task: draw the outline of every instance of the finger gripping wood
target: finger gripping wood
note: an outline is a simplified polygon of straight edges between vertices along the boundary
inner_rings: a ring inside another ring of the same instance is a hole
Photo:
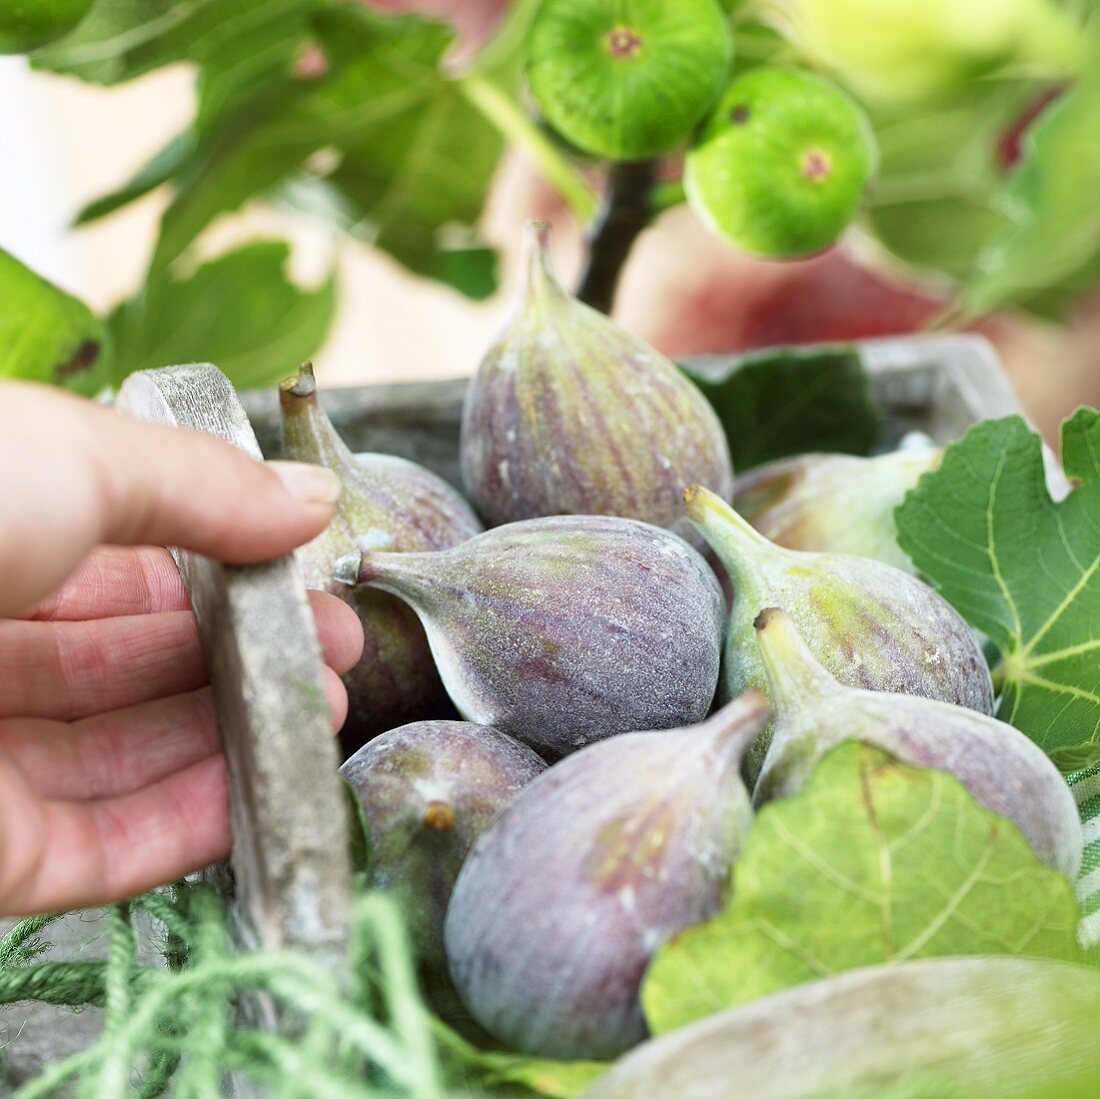
[[[351,875],[347,852],[346,807],[337,776],[338,761],[325,694],[321,652],[301,575],[291,556],[254,566],[231,566],[182,550],[171,550],[191,598],[210,675],[228,763],[231,802],[233,905],[244,947],[293,945],[338,962],[344,952],[351,899]],[[119,411],[145,420],[204,431],[227,440],[260,460],[259,446],[237,394],[226,377],[212,365],[188,365],[135,373],[123,384],[117,403]],[[218,485],[196,484],[195,491],[217,493]]]

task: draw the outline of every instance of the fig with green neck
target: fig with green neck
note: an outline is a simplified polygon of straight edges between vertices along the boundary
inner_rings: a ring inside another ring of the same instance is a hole
[[[893,512],[923,473],[938,467],[942,454],[941,448],[921,446],[867,458],[838,454],[808,454],[764,464],[736,479],[734,495],[735,509],[774,544],[793,550],[855,554],[886,563],[914,575],[917,571],[897,544]]]
[[[340,477],[342,490],[334,518],[319,536],[295,553],[308,587],[338,594],[355,609],[365,630],[366,643],[361,661],[345,678],[349,699],[349,717],[344,733],[345,746],[352,749],[375,735],[410,720],[452,714],[420,623],[406,605],[386,593],[364,588],[353,589],[332,579],[335,562],[362,544],[389,551],[439,550],[455,545],[481,532],[480,522],[458,492],[432,472],[404,459],[382,454],[354,455],[340,438],[320,404],[312,367],[307,365],[280,386],[284,449],[290,458],[326,466]]]
[[[359,796],[369,827],[371,857],[367,886],[392,893],[402,900],[407,928],[423,963],[435,972],[445,971],[442,939],[444,914],[458,874],[473,844],[497,814],[511,804],[518,792],[545,770],[547,765],[534,751],[493,728],[449,719],[415,722],[387,732],[361,748],[339,768],[341,776],[353,786]]]
[[[1058,770],[1039,747],[1013,727],[976,711],[924,698],[898,697],[842,686],[813,656],[789,615],[770,607],[759,614],[755,626],[775,714],[773,737],[753,796],[757,805],[801,790],[820,757],[842,740],[857,739],[879,747],[905,763],[947,771],[955,775],[986,809],[1015,821],[1039,858],[1073,879],[1079,869],[1083,843],[1081,823],[1074,796]]]
[[[471,500],[489,525],[559,514],[609,514],[642,520],[696,539],[679,508],[684,486],[701,480],[729,499],[733,486],[733,473],[725,433],[714,411],[694,384],[661,354],[570,295],[557,281],[549,265],[550,228],[536,221],[525,226],[526,283],[520,308],[508,328],[485,356],[468,390],[462,424],[461,455],[465,484]]]
[[[718,678],[725,607],[715,574],[696,550],[670,531],[632,520],[590,515],[536,519],[500,526],[446,551],[417,553],[367,552],[342,563],[341,575],[351,583],[368,584],[399,596],[415,609],[425,627],[435,661],[451,699],[467,720],[494,726],[552,757],[567,754],[594,740],[639,729],[670,728],[701,721],[709,711]]]
[[[610,1058],[642,1040],[646,1033],[639,997],[641,978],[659,944],[685,927],[709,918],[721,907],[753,813],[739,770],[743,754],[771,716],[763,697],[754,693],[737,700],[698,726],[667,731],[625,734],[589,747],[558,764],[523,789],[512,804],[479,838],[459,876],[445,922],[445,946],[454,985],[476,1020],[498,1039],[525,1052],[563,1059]]]
[[[953,608],[927,585],[891,566],[853,555],[802,552],[783,549],[771,543],[718,496],[699,486],[690,487],[684,497],[688,517],[702,533],[728,573],[735,593],[724,655],[722,697],[731,698],[752,687],[768,692],[767,678],[754,638],[753,621],[762,609],[781,606],[795,620],[812,653],[844,684],[872,690],[917,695],[968,707],[987,714],[993,711],[993,691],[988,667],[969,627]],[[753,749],[749,772],[760,765],[767,738]]]

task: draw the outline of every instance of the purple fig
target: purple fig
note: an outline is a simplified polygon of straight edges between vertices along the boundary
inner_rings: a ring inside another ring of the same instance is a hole
[[[312,366],[307,365],[280,386],[285,451],[289,457],[326,466],[339,476],[343,489],[334,518],[324,532],[296,553],[308,587],[340,594],[358,612],[367,639],[361,661],[345,678],[349,699],[349,716],[344,738],[355,746],[385,730],[415,718],[437,716],[448,711],[445,691],[432,661],[422,626],[408,607],[388,594],[365,588],[352,589],[331,579],[335,562],[362,544],[390,551],[435,550],[453,546],[480,532],[481,525],[464,499],[441,478],[414,463],[383,454],[353,455],[338,435],[318,402]]]
[[[340,773],[357,791],[368,821],[372,855],[368,885],[397,894],[403,902],[409,931],[422,959],[432,967],[443,967],[443,919],[456,877],[474,842],[500,810],[507,807],[521,789],[545,770],[547,765],[535,752],[498,730],[461,721],[437,720],[409,724],[385,733],[363,746],[340,767]]]
[[[905,763],[948,771],[955,775],[984,807],[1017,823],[1039,858],[1073,879],[1081,862],[1083,837],[1076,801],[1062,775],[1036,744],[1010,725],[968,709],[924,698],[893,696],[841,686],[814,657],[787,613],[770,607],[756,618],[757,635],[775,710],[774,734],[753,796],[757,804],[795,792],[804,785],[818,759],[842,740],[858,739],[877,746]]]
[[[680,496],[686,485],[700,480],[730,499],[734,478],[725,434],[715,412],[692,382],[660,354],[566,292],[556,280],[549,264],[549,225],[535,221],[525,227],[527,281],[522,304],[513,321],[485,357],[468,391],[462,426],[461,455],[467,493],[489,525],[558,514],[606,514],[634,518],[672,529],[695,542],[696,538],[680,511]]]
[[[611,516],[548,517],[499,527],[448,550],[432,553],[369,553],[347,562],[348,576],[400,596],[416,610],[424,624],[435,661],[452,701],[467,720],[497,727],[546,754],[562,755],[603,737],[644,728],[669,728],[701,721],[708,712],[717,682],[725,606],[716,577],[699,553],[671,531]]]
[[[647,1035],[638,995],[641,978],[659,944],[686,926],[705,920],[721,908],[751,815],[750,800],[739,773],[743,753],[771,717],[763,696],[750,692],[697,727],[617,736],[573,755],[530,784],[478,840],[458,878],[445,922],[445,946],[452,979],[471,1014],[497,1039],[524,1052],[563,1059],[612,1058]]]
[[[753,621],[765,607],[779,606],[793,617],[811,651],[839,681],[849,686],[930,697],[989,714],[994,704],[990,670],[968,625],[942,597],[916,578],[890,566],[859,556],[792,551],[776,547],[716,495],[695,485],[685,493],[686,512],[706,538],[731,577],[735,594],[726,643],[721,697],[731,698],[752,687],[768,693],[767,676],[754,638]],[[749,755],[749,774],[756,774],[768,743],[765,736]]]
[[[774,544],[790,549],[814,552],[845,553],[869,557],[916,575],[908,556],[897,546],[893,512],[923,473],[938,467],[943,451],[938,448],[920,446],[869,458],[835,454],[809,454],[768,463],[736,479],[734,494],[735,509]]]

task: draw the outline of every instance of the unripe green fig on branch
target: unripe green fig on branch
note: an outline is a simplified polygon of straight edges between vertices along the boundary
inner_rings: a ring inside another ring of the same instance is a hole
[[[691,204],[714,229],[748,252],[766,256],[795,257],[819,251],[834,243],[856,214],[878,162],[877,146],[869,121],[855,102],[842,89],[813,74],[796,69],[760,67],[739,76],[730,84],[686,156],[684,182]]]
[[[526,284],[518,313],[482,362],[468,390],[462,422],[461,455],[465,484],[472,502],[489,525],[552,515],[609,514],[665,526],[701,545],[681,512],[681,495],[686,485],[701,480],[727,499],[733,491],[733,473],[726,436],[714,410],[694,384],[658,352],[571,296],[557,281],[550,267],[550,227],[542,221],[525,226]]]
[[[596,155],[625,160],[637,160],[662,154],[686,139],[722,90],[733,48],[728,18],[714,0],[544,0],[532,22],[528,44],[527,77],[533,93],[550,124],[577,147]]]

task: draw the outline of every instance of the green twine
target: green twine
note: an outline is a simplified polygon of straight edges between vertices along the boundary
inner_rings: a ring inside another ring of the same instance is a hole
[[[168,1092],[183,1099],[209,1099],[220,1094],[227,1072],[241,1075],[282,1099],[372,1099],[376,1096],[443,1099],[445,1092],[433,1031],[417,987],[413,958],[399,912],[388,897],[368,894],[353,909],[348,970],[355,978],[343,983],[322,964],[294,949],[236,954],[222,903],[209,885],[182,883],[109,910],[107,958],[103,961],[55,962],[37,960],[46,947],[41,934],[56,917],[37,917],[21,922],[0,940],[0,1004],[29,1000],[72,1006],[92,1005],[104,1008],[103,1034],[87,1050],[49,1066],[39,1077],[20,1088],[11,1099],[40,1099],[73,1084],[80,1099],[132,1096],[150,1099]],[[268,996],[288,1025],[278,1033],[258,1032],[241,1023],[231,1008],[235,1000],[257,994]],[[152,916],[164,933],[165,967],[138,962],[134,915]]]

